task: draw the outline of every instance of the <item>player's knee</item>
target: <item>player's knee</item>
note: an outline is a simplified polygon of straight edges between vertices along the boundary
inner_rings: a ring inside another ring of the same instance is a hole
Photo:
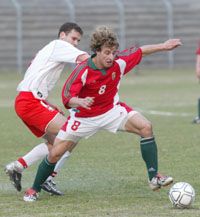
[[[146,137],[152,137],[153,135],[152,129],[152,125],[151,122],[147,121],[144,125],[143,129],[141,131],[141,136],[145,138]]]
[[[59,153],[57,153],[50,151],[48,158],[49,162],[51,163],[55,163],[63,156]]]

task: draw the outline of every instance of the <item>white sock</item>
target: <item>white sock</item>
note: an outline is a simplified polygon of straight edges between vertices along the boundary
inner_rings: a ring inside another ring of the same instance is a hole
[[[40,143],[42,144],[39,144],[35,147],[29,152],[24,156],[22,157],[25,162],[26,162],[27,166],[29,166],[36,162],[37,161],[44,158],[47,154],[48,156],[49,151],[47,145],[44,143]]]
[[[69,157],[71,153],[68,151],[67,150],[64,154],[56,164],[55,169],[54,167],[54,172],[53,173],[57,174],[58,173],[65,162],[68,157],[69,159]],[[47,181],[49,181],[53,179],[53,176],[49,176],[47,179]]]

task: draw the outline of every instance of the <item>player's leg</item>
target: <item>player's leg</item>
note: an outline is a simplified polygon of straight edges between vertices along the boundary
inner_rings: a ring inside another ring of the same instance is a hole
[[[30,166],[31,165],[35,162],[42,159],[49,153],[47,145],[48,144],[42,143],[40,144],[39,144],[35,147],[32,150],[22,157],[18,158],[18,160],[12,162],[6,165],[5,170],[5,171],[9,176],[12,183],[17,190],[17,191],[21,191],[22,185],[21,187],[21,182],[22,174],[23,170]]]
[[[57,115],[49,122],[44,136],[43,137],[48,141],[48,145],[49,149],[50,150],[54,141],[55,137],[61,128],[67,120],[67,118],[62,115],[63,114],[57,113]],[[55,170],[51,175],[48,180],[46,180],[42,187],[43,190],[49,192],[50,194],[57,195],[63,195],[63,193],[58,189],[57,188],[55,183],[52,178],[55,177],[55,176],[64,164],[67,158],[69,158],[70,154],[70,152],[66,152],[57,163]],[[30,166],[30,162],[33,163],[40,159],[44,158],[49,152],[46,153],[42,153],[46,155],[38,154],[35,157],[34,148],[33,150],[29,152],[28,157],[26,157],[26,162],[28,162]],[[35,158],[39,157],[38,158],[38,159]],[[35,159],[35,161],[32,160]]]
[[[70,156],[71,152],[67,151],[61,158],[57,163],[55,167],[54,172],[51,174],[52,175],[47,178],[47,181],[51,181],[58,173],[62,167],[65,162],[66,158],[67,160],[69,156]]]
[[[41,186],[44,182],[54,170],[56,164],[61,158],[67,151],[71,152],[76,145],[80,139],[84,137],[87,138],[93,135],[97,132],[99,125],[94,125],[94,121],[90,121],[90,118],[81,118],[81,120],[72,116],[63,126],[56,137],[53,147],[50,151],[49,155],[47,156],[49,157],[44,160],[43,160],[38,169],[36,177],[33,185],[32,188],[28,189],[25,194],[24,196],[24,200],[27,201],[35,201],[37,198],[37,193],[41,190]],[[78,125],[76,124],[79,123]]]
[[[36,99],[35,98],[31,92],[20,92],[16,98],[15,103],[15,110],[17,114],[23,122],[36,137],[42,137],[45,133],[45,129],[47,125],[54,117],[59,112],[54,110],[50,112],[47,106],[43,106],[43,105],[40,100]],[[45,143],[42,143],[40,144],[25,155],[17,160],[6,165],[5,170],[6,172],[9,176],[11,181],[16,189],[19,191],[21,190],[21,175],[22,171],[40,158],[42,158],[49,152]]]
[[[104,128],[105,129],[115,133],[116,130],[120,130],[138,134],[142,137],[141,142],[141,150],[143,158],[147,166],[148,170],[149,178],[150,180],[155,176],[157,175],[157,148],[153,135],[151,123],[139,113],[133,110],[125,104],[121,103],[117,105],[110,111],[109,116],[105,116],[104,120],[101,122],[105,123]]]
[[[135,113],[135,114],[129,117],[124,126],[125,130],[129,132],[135,133],[141,136],[140,144],[141,152],[143,159],[146,165],[149,179],[149,184],[152,190],[156,190],[160,188],[162,186],[166,186],[172,183],[173,182],[173,178],[168,176],[163,176],[158,173],[158,162],[157,149],[157,145],[154,136],[153,137],[152,124],[146,118],[139,113]]]
[[[63,191],[62,193],[58,188],[57,190],[56,184],[53,180],[53,179],[58,173],[61,168],[64,164],[67,159],[68,159],[70,155],[70,151],[69,151],[64,154],[63,154],[61,158],[57,163],[55,167],[55,169],[45,182],[43,183],[42,188],[45,191],[51,193],[49,194],[58,195],[63,195]],[[48,125],[46,129],[46,131],[45,138],[50,142],[53,144],[55,137],[61,128],[67,120],[64,116],[58,113],[58,114]]]
[[[28,189],[25,193],[24,197],[24,201],[31,202],[35,201],[36,200],[38,196],[38,192],[40,192],[42,187],[42,185],[49,176],[53,173],[55,166],[57,162],[66,151],[70,151],[75,147],[76,143],[72,141],[62,140],[56,138],[54,145],[48,156],[42,161],[38,168],[37,172],[32,188]]]
[[[152,127],[151,123],[139,113],[136,113],[128,119],[125,125],[125,130],[129,132],[135,133],[141,136],[140,144],[142,156],[146,164],[148,172],[149,179],[151,180],[157,173],[158,168],[157,151],[157,146],[155,140],[153,136]]]
[[[28,122],[26,124],[33,133],[37,136],[42,136],[49,142],[45,143],[42,143],[33,148],[33,149],[23,156],[12,162],[6,165],[5,170],[6,172],[9,176],[11,181],[15,188],[19,191],[21,191],[21,179],[23,170],[30,166],[39,160],[43,159],[49,152],[49,150],[52,146],[53,140],[54,142],[55,137],[59,130],[66,121],[67,120],[64,116],[57,112],[56,112],[53,117],[51,112],[51,117],[48,117],[49,113],[48,109],[45,113],[46,114],[40,118],[43,118],[42,123],[34,123],[34,126],[29,126]],[[46,129],[46,133],[45,131],[44,133],[45,129],[38,129],[37,127],[38,125],[43,126],[45,126],[45,122],[48,126]],[[55,185],[51,193],[55,193],[59,196],[60,191],[54,191],[56,190]],[[45,119],[46,116],[46,121]]]
[[[197,112],[198,116],[194,118],[193,122],[192,123],[196,124],[200,124],[200,98],[198,99],[197,108]]]
[[[68,159],[71,153],[68,151],[67,151],[56,164],[55,168],[53,172],[42,185],[42,189],[47,192],[48,192],[53,195],[62,195],[65,193],[61,192],[56,186],[56,184],[54,180],[54,179],[57,175],[67,159]]]
[[[57,111],[53,109],[49,106],[44,103],[40,103],[40,101],[35,100],[31,93],[21,94],[16,98],[16,103],[15,108],[18,115],[32,132],[35,136],[39,137],[43,136],[45,138],[49,141],[48,145],[49,149],[51,147],[56,135],[61,127],[65,123],[67,119]],[[43,158],[48,154],[48,149],[46,143],[41,143],[34,148],[28,153],[22,157],[21,157],[16,161],[10,163],[6,166],[5,170],[9,177],[15,188],[19,191],[21,190],[21,174],[23,170],[37,161]],[[32,110],[29,103],[28,110],[27,112],[26,107],[27,102],[31,103],[33,101],[32,106]]]

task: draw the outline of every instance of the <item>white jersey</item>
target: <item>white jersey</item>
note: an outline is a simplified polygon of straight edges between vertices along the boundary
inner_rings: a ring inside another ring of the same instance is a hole
[[[35,97],[41,99],[46,99],[49,93],[53,88],[58,80],[63,69],[66,63],[76,63],[77,57],[85,53],[85,52],[79,50],[69,43],[62,40],[58,39],[52,41],[39,51],[29,67],[26,72],[24,78],[17,87],[17,91],[25,91],[32,92]]]

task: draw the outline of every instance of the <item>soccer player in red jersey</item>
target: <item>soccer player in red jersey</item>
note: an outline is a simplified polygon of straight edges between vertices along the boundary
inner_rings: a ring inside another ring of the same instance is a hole
[[[28,68],[23,79],[18,86],[17,90],[19,93],[15,101],[15,110],[18,115],[35,136],[42,137],[47,141],[38,145],[25,155],[17,160],[7,164],[5,170],[14,186],[19,191],[21,191],[21,178],[23,170],[39,160],[44,158],[48,153],[59,130],[66,121],[67,120],[60,109],[56,106],[51,104],[47,100],[49,93],[54,87],[59,78],[61,73],[63,70],[66,63],[79,63],[89,57],[87,53],[76,48],[82,36],[83,32],[81,28],[75,23],[64,23],[60,28],[58,34],[58,38],[50,42],[39,51]],[[54,172],[42,186],[43,189],[53,194],[60,195],[63,193],[57,190],[53,181],[52,176],[59,171],[67,157],[69,157],[70,153],[68,150],[61,158],[56,167]]]
[[[147,168],[149,184],[152,190],[156,190],[173,182],[173,178],[169,176],[164,176],[158,173],[157,148],[156,142],[153,133],[151,123],[141,114],[119,100],[118,90],[120,86],[120,82],[124,75],[130,72],[135,66],[139,64],[143,56],[162,51],[169,51],[181,45],[180,39],[170,39],[163,43],[143,46],[139,48],[131,48],[121,52],[116,52],[119,45],[115,33],[109,28],[105,26],[101,26],[92,34],[90,47],[94,54],[87,60],[78,65],[68,78],[62,90],[62,98],[65,107],[71,111],[67,121],[63,126],[56,137],[54,145],[49,154],[40,165],[32,188],[28,189],[24,196],[24,201],[35,201],[41,189],[41,185],[52,172],[56,163],[66,151],[71,150],[75,147],[80,139],[89,137],[101,130],[106,130],[114,133],[121,131],[138,134],[141,138],[140,144],[142,156],[145,162]]]
[[[200,82],[200,42],[199,45],[196,51],[196,76],[199,82]],[[198,116],[194,118],[193,123],[198,124],[200,124],[200,97],[198,100],[198,108],[197,106],[198,112]]]

